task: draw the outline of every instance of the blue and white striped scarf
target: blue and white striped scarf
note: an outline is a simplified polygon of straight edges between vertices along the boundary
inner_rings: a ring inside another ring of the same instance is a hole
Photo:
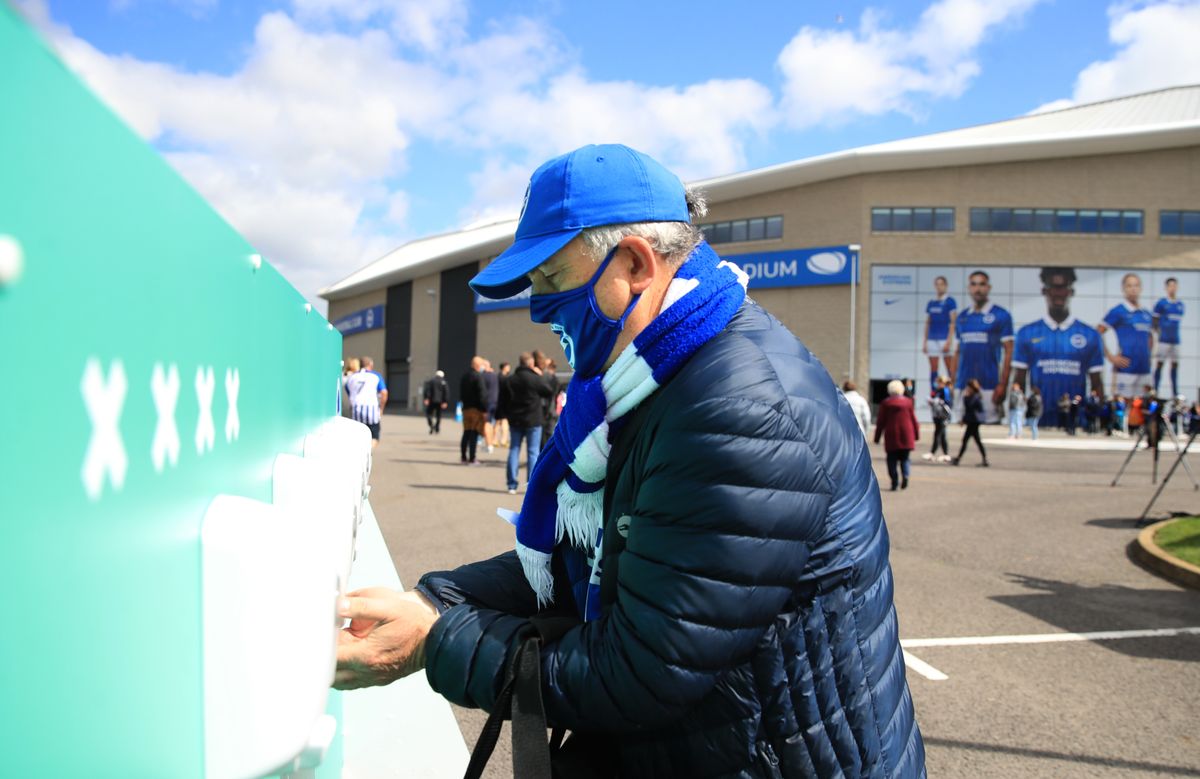
[[[721,260],[705,242],[696,248],[670,282],[659,314],[623,351],[604,374],[586,379],[573,379],[568,387],[567,401],[556,428],[536,462],[516,523],[516,551],[541,607],[553,601],[551,557],[555,547],[566,539],[571,551],[583,553],[592,569],[585,593],[576,590],[579,610],[586,621],[599,617],[599,589],[605,477],[611,448],[610,429],[668,380],[704,344],[724,328],[744,301],[747,277],[735,264]]]

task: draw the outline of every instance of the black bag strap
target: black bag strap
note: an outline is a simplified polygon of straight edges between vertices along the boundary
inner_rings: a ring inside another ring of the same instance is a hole
[[[472,752],[464,779],[479,779],[496,746],[505,719],[511,717],[512,723],[513,764],[514,776],[533,779],[552,779],[551,745],[547,740],[547,722],[541,693],[540,650],[543,642],[553,641],[579,622],[577,618],[535,617],[530,622],[536,633],[523,638],[508,669],[505,682]],[[554,748],[561,744],[562,736],[558,734]]]

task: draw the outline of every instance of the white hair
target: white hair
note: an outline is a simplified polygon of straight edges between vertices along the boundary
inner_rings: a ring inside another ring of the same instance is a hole
[[[687,187],[685,195],[691,222],[644,222],[607,225],[585,229],[580,234],[586,254],[595,262],[601,262],[609,250],[627,236],[636,236],[647,240],[655,251],[672,264],[681,264],[703,240],[703,234],[696,225],[697,220],[702,219],[707,213],[707,203],[704,195],[699,191]]]
[[[893,379],[887,385],[887,390],[889,395],[897,396],[904,394],[905,388],[904,384],[901,380]]]

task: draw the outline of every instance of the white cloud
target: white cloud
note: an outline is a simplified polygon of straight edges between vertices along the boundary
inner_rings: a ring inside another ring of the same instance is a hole
[[[870,8],[864,13],[857,31],[825,30],[804,26],[779,54],[777,64],[784,77],[781,107],[788,123],[795,128],[842,123],[856,116],[901,112],[915,117],[925,99],[959,97],[980,70],[974,54],[994,28],[1018,22],[1029,9],[1043,0],[939,0],[928,7],[910,31],[888,27],[886,15]]]
[[[1200,4],[1194,0],[1172,0],[1149,4],[1120,3],[1109,7],[1110,27],[1108,36],[1118,51],[1109,59],[1090,63],[1077,77],[1071,98],[1058,100],[1034,110],[1039,112],[1173,86],[1200,82]]]
[[[363,25],[375,19],[386,21],[398,41],[432,52],[460,42],[465,36],[465,26],[468,16],[465,0],[292,0],[299,17],[306,20],[327,21],[339,19]]]

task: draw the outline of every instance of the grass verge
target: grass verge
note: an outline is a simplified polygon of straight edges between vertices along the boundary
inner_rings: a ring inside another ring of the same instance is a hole
[[[1155,533],[1154,542],[1168,553],[1193,565],[1200,566],[1200,517],[1185,517],[1170,523]]]

